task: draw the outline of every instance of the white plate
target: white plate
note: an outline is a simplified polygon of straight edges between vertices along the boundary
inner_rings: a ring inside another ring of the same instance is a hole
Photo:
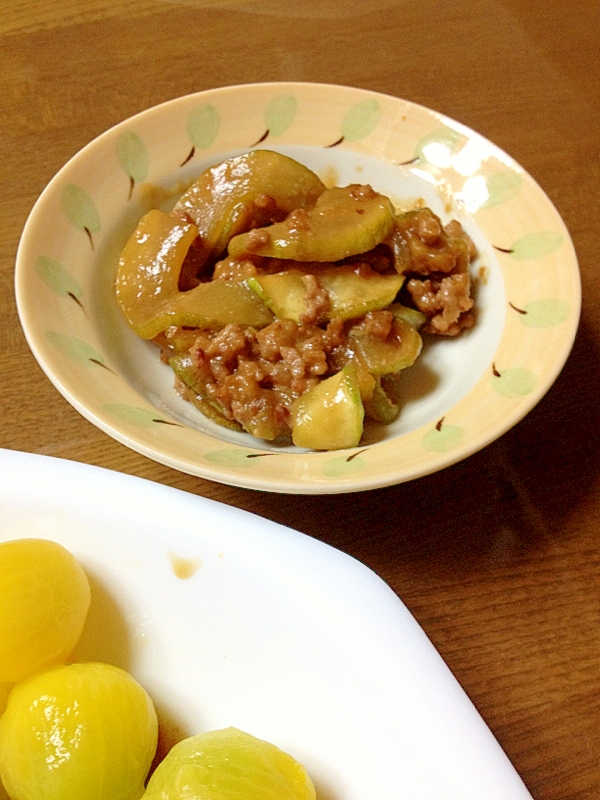
[[[307,536],[236,509],[140,479],[76,463],[0,449],[0,541],[27,536],[54,539],[73,551],[91,578],[93,597],[91,611],[77,655],[80,659],[108,661],[129,670],[151,693],[162,718],[188,734],[232,725],[277,744],[305,764],[317,787],[319,800],[532,800],[530,795],[493,736],[419,626],[390,588],[370,570],[349,556]],[[187,566],[190,578],[177,577],[176,571]]]
[[[569,354],[580,317],[580,280],[576,257],[567,229],[546,195],[528,174],[498,147],[456,121],[407,101],[355,88],[307,83],[269,83],[220,88],[172,100],[120,123],[83,148],[47,185],[26,223],[17,257],[16,290],[19,315],[28,341],[42,368],[70,403],[97,426],[127,446],[173,468],[216,481],[257,489],[294,493],[352,492],[402,482],[439,470],[481,449],[522,419],[548,390]],[[471,332],[427,346],[416,365],[402,374],[404,404],[398,420],[389,426],[369,425],[359,448],[331,453],[304,452],[300,448],[275,446],[214,424],[174,392],[172,371],[160,361],[156,347],[135,337],[118,310],[112,289],[119,253],[144,210],[148,184],[170,190],[228,156],[246,151],[257,144],[295,157],[317,172],[327,184],[370,183],[401,206],[422,199],[445,220],[460,218],[477,245],[480,257],[476,261],[478,322]]]

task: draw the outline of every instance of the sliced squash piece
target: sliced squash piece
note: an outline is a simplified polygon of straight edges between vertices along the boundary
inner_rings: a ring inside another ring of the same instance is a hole
[[[215,259],[225,251],[230,238],[250,229],[268,224],[275,219],[282,219],[295,209],[311,206],[325,189],[324,184],[312,171],[292,158],[269,150],[255,150],[227,160],[206,170],[181,197],[174,208],[175,212],[189,215],[197,226],[205,248],[206,259]]]
[[[427,320],[426,315],[416,309],[398,303],[394,303],[388,307],[388,309],[396,319],[403,320],[418,330],[424,325]]]
[[[187,292],[178,292],[179,274],[188,249],[198,233],[196,226],[158,210],[152,210],[141,219],[122,252],[119,263],[115,288],[117,301],[128,323],[141,338],[151,339],[171,325],[219,329],[229,322],[261,328],[273,320],[271,312],[245,284],[216,281],[201,284]]]
[[[390,200],[374,191],[370,186],[353,185],[345,187],[336,187],[326,190],[320,195],[313,208],[295,211],[284,221],[265,228],[260,228],[232,238],[229,244],[229,254],[238,257],[251,254],[302,261],[333,262],[367,252],[383,241],[391,234],[394,227],[394,211]]]
[[[352,365],[347,365],[339,372],[321,382],[294,401],[292,408],[292,441],[296,446],[318,450],[334,450],[354,447],[358,445],[363,432],[364,408],[361,398],[356,371]]]
[[[360,323],[352,327],[348,332],[349,342],[349,348],[355,352],[370,374],[376,377],[398,372],[412,365],[418,357],[422,348],[422,339],[418,331],[411,325],[403,320],[394,317],[390,334],[385,340],[371,333]]]
[[[184,398],[190,402],[208,418],[224,427],[238,431],[242,431],[242,426],[234,420],[230,420],[225,416],[222,406],[207,392],[205,379],[201,371],[194,362],[189,353],[183,353],[169,359],[169,363],[175,374],[185,385]]]
[[[388,395],[378,379],[370,397],[367,399],[363,399],[366,417],[380,423],[389,424],[396,420],[400,412],[400,407]]]
[[[390,249],[392,254],[394,267],[398,273],[403,274],[409,270],[412,262],[410,248],[406,240],[397,226],[395,224],[386,242]]]
[[[298,270],[291,270],[271,275],[252,276],[246,279],[246,284],[274,314],[278,319],[287,319],[299,322],[302,316],[307,310],[305,299],[307,292],[307,287],[302,280],[303,273]]]
[[[200,411],[209,419],[217,424],[232,430],[240,432],[244,430],[235,420],[228,419],[216,408],[207,401],[203,396],[196,393],[186,385],[182,393],[182,397],[189,402]]]
[[[351,319],[362,316],[370,311],[378,310],[386,307],[393,301],[402,286],[404,279],[403,275],[390,274],[384,275],[373,272],[366,276],[356,273],[351,269],[342,268],[327,270],[321,281],[322,286],[328,291],[333,311],[332,318]]]
[[[327,321],[331,319],[352,319],[362,316],[370,311],[384,308],[393,302],[403,283],[405,277],[395,274],[382,275],[374,272],[366,276],[360,274],[351,266],[323,267],[310,273],[316,276],[321,287],[328,292],[331,307],[323,313],[323,318],[319,321]],[[306,301],[307,287],[303,280],[304,273],[299,270],[289,270],[284,272],[267,275],[254,276],[246,280],[247,284],[274,313],[279,319],[288,319],[298,322],[307,311]]]
[[[172,325],[194,327],[217,330],[230,323],[251,326],[259,329],[273,322],[273,315],[254,293],[243,283],[212,281],[200,285],[190,291],[178,294],[167,306],[162,314],[154,320],[162,328]]]

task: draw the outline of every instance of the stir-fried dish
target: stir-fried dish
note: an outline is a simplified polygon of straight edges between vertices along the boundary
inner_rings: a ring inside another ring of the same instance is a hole
[[[153,209],[143,216],[121,254],[116,282],[116,298],[131,328],[142,338],[155,341],[175,375],[175,389],[215,422],[269,441],[290,438],[299,447],[327,450],[358,446],[366,418],[388,424],[400,414],[397,375],[414,363],[421,351],[423,334],[454,336],[475,323],[469,265],[476,255],[474,244],[456,219],[445,225],[428,207],[398,213],[389,199],[366,185],[327,188],[311,170],[291,158],[266,150],[255,150],[205,170],[168,213]]]

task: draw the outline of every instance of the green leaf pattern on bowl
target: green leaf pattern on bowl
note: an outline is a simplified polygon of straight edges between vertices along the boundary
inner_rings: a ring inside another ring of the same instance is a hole
[[[203,104],[194,109],[189,115],[187,119],[186,126],[188,135],[193,145],[197,149],[206,149],[211,146],[219,132],[220,126],[220,117],[216,108],[210,104]]]
[[[352,143],[364,138],[374,131],[377,125],[380,113],[380,104],[375,100],[368,100],[356,104],[349,108],[341,122],[341,133],[344,141]]]
[[[238,468],[245,468],[252,467],[260,460],[249,456],[255,455],[249,451],[233,449],[220,449],[203,454],[204,459],[212,463],[220,466]]]
[[[437,150],[441,148],[445,149],[448,153],[452,153],[456,150],[461,139],[460,134],[455,130],[447,126],[443,126],[431,132],[420,139],[415,148],[415,157],[425,162],[430,161],[427,152],[432,146]]]
[[[134,185],[145,180],[147,176],[149,168],[149,159],[146,147],[139,135],[132,131],[126,131],[119,138],[117,142],[116,151],[118,163],[129,177],[130,181],[130,198],[133,191]]]
[[[557,326],[563,323],[568,317],[571,311],[570,304],[563,300],[554,298],[546,298],[533,301],[527,304],[520,315],[520,322],[527,327],[534,328],[548,328]]]
[[[327,461],[323,468],[323,473],[326,477],[333,478],[340,478],[353,475],[365,468],[366,464],[365,460],[358,456],[349,458],[340,456]]]
[[[292,93],[283,93],[272,98],[267,105],[264,115],[265,124],[270,136],[280,136],[287,131],[292,124],[296,116],[298,108],[298,102],[296,96]]]
[[[481,204],[480,208],[490,208],[508,201],[517,195],[521,188],[522,184],[522,178],[516,171],[506,171],[490,175],[485,181],[488,194],[488,198]]]
[[[93,201],[87,193],[81,188],[73,184],[69,184],[62,190],[61,201],[62,209],[71,223],[79,230],[85,231],[89,234],[96,233],[101,230],[101,222],[99,214]]]
[[[440,421],[435,427],[427,431],[423,437],[422,441],[422,445],[425,450],[438,453],[445,453],[457,447],[463,440],[465,433],[461,427]]]
[[[82,290],[80,285],[67,269],[60,262],[46,256],[39,256],[34,263],[34,267],[35,271],[48,287],[57,294],[61,296],[74,298],[79,301],[82,296]]]
[[[510,256],[514,259],[520,261],[534,260],[542,258],[552,253],[558,249],[563,241],[563,237],[560,233],[552,231],[538,231],[527,235],[514,242],[510,248]]]
[[[94,348],[85,342],[73,336],[53,331],[47,331],[46,336],[47,340],[60,352],[70,360],[74,362],[88,367],[94,365],[106,368],[103,358]]]
[[[499,395],[506,398],[511,399],[519,398],[531,393],[536,387],[537,381],[534,375],[529,369],[522,367],[505,368],[500,371],[496,369],[491,380],[493,390]]]

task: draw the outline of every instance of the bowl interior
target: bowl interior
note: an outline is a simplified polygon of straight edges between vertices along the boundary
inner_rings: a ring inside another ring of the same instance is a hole
[[[398,208],[408,208],[421,199],[446,221],[457,215],[477,244],[479,256],[473,266],[475,276],[481,265],[486,264],[486,279],[477,281],[478,324],[474,329],[455,339],[427,337],[423,353],[415,365],[403,374],[403,409],[398,421],[386,426],[367,421],[363,444],[394,438],[438,419],[470,391],[487,367],[501,337],[505,313],[505,301],[502,275],[492,248],[476,225],[458,210],[448,213],[434,187],[422,178],[402,168],[359,153],[348,151],[289,145],[276,149],[308,166],[328,183],[342,186],[358,182],[370,184],[378,191],[391,197]],[[268,451],[297,451],[293,445],[274,444],[224,428],[211,421],[174,392],[172,370],[159,361],[157,346],[139,339],[128,327],[115,301],[113,283],[120,252],[132,230],[132,216],[127,212],[107,237],[94,260],[91,308],[96,334],[112,366],[142,398],[179,422],[223,441],[240,444]],[[240,152],[234,151],[207,159],[186,170],[184,180],[191,180],[205,168]],[[182,175],[178,173],[164,176],[161,186],[176,186]],[[162,207],[167,209],[172,201],[167,199]]]

